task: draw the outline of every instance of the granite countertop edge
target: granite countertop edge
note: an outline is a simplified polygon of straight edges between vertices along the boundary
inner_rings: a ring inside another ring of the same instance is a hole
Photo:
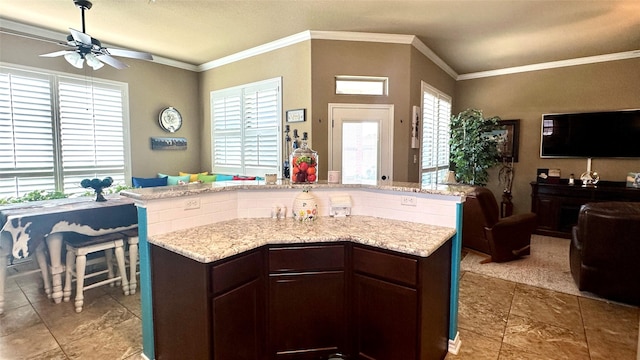
[[[166,186],[146,188],[140,188],[120,191],[120,195],[141,201],[153,200],[195,195],[217,192],[245,190],[314,189],[350,188],[355,189],[369,189],[443,195],[464,197],[473,188],[469,186],[460,184],[439,184],[432,186],[422,186],[418,183],[402,182],[394,182],[391,184],[368,185],[360,184],[330,184],[325,181],[312,184],[296,184],[289,181],[280,180],[275,184],[266,184],[265,181],[258,180],[250,181],[225,181],[209,183],[194,183],[183,185]]]
[[[267,245],[343,242],[349,242],[371,246],[404,254],[420,257],[427,257],[455,235],[456,231],[454,228],[364,216],[352,216],[345,218],[324,217],[312,222],[299,222],[291,218],[276,220],[267,218],[251,219],[237,219],[151,236],[147,239],[150,243],[202,263],[211,263]]]

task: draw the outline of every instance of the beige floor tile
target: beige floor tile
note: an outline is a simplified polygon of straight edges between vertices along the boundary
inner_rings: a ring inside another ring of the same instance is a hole
[[[533,353],[528,350],[530,349],[523,349],[504,343],[503,342],[500,352],[498,360],[555,360],[555,358],[543,359],[540,354]]]
[[[85,305],[82,312],[76,313],[72,302],[58,304],[54,304],[49,302],[43,302],[34,304],[35,308],[58,341],[61,345],[87,337],[91,337],[100,331],[104,329],[112,327],[119,323],[129,319],[135,317],[133,314],[107,294],[100,292],[100,296],[93,296],[89,290],[88,295],[85,299]]]
[[[68,360],[68,358],[60,347],[56,349],[52,350],[33,356],[27,358],[26,360]]]
[[[59,349],[59,346],[55,339],[43,323],[39,323],[30,327],[0,338],[0,355],[3,360],[7,360],[28,359],[52,350]]]
[[[26,305],[19,307],[7,310],[5,312],[0,318],[0,337],[6,336],[18,332],[22,331],[36,324],[42,323],[41,319],[30,304],[27,303]]]
[[[515,287],[515,283],[488,277],[468,272],[463,276],[460,286],[459,319],[458,325],[460,329],[465,329],[493,339],[501,339],[503,336],[512,300]]]
[[[461,347],[459,353],[455,355],[450,353],[446,356],[445,360],[497,360],[501,345],[500,341],[495,339],[491,339],[467,330],[461,329],[460,330]]]
[[[20,288],[16,285],[17,286],[8,287],[5,289],[4,296],[4,301],[5,301],[3,309],[5,313],[10,310],[16,308],[24,306],[30,304],[27,298]],[[9,281],[11,282],[15,284],[15,282]]]
[[[592,360],[603,360],[612,359],[623,360],[627,359],[631,360],[635,359],[637,351],[639,308],[591,299],[581,298],[580,303],[585,324],[585,331],[591,357]]]
[[[511,309],[512,314],[565,328],[577,333],[583,331],[583,326],[579,303],[577,296],[562,293],[522,284],[517,283],[513,303]]]
[[[94,333],[94,336],[82,338],[62,345],[65,352],[70,359],[126,359],[140,353],[142,349],[142,340],[141,323],[140,319],[134,317],[127,320],[103,329]]]
[[[560,360],[564,359],[579,360],[589,360],[589,355],[584,332],[575,333],[568,329],[545,323],[536,321],[515,315],[510,315],[509,319],[505,332],[503,343],[511,345],[523,351],[539,355],[541,359],[547,359]]]

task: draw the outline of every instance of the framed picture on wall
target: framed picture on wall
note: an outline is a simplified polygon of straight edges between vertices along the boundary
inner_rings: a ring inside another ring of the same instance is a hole
[[[306,109],[297,109],[293,110],[287,110],[286,113],[286,121],[289,122],[304,122],[306,119]]]
[[[519,132],[520,125],[519,124],[519,120],[501,120],[496,128],[492,133],[493,135],[497,136],[498,145],[498,151],[500,159],[505,159],[509,161],[518,162]]]

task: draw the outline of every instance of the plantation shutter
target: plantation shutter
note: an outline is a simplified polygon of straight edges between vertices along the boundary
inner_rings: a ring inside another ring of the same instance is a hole
[[[124,130],[128,126],[127,89],[126,84],[108,81],[52,74],[30,69],[0,66],[0,198],[19,197],[33,191],[62,191],[69,195],[87,192],[80,185],[81,179],[112,176],[115,184],[125,184],[129,173],[128,138]]]
[[[16,197],[35,190],[54,191],[55,187],[54,175],[55,157],[52,122],[52,98],[51,77],[44,75],[17,71],[9,72],[2,69],[0,73],[0,197]]]
[[[280,144],[281,100],[280,85],[280,78],[212,92],[211,96],[212,106],[212,167],[214,173],[239,174],[257,176],[262,176],[266,173],[278,173],[280,166]]]
[[[423,83],[423,115],[422,163],[421,166],[422,170],[421,181],[424,184],[434,184],[439,182],[445,175],[449,167],[449,151],[451,104],[451,98],[435,89]]]
[[[78,186],[82,179],[111,176],[115,182],[124,182],[125,159],[124,154],[124,131],[122,93],[120,88],[97,82],[87,83],[83,81],[69,78],[61,78],[59,84],[60,130],[61,142],[61,154],[65,193],[71,193],[85,190]]]

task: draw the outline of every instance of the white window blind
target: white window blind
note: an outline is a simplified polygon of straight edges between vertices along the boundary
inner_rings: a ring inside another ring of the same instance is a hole
[[[423,115],[423,126],[421,180],[423,184],[433,184],[441,182],[447,173],[449,166],[449,150],[450,128],[451,106],[451,98],[443,93],[423,82],[422,87],[423,96],[422,103]]]
[[[281,79],[277,78],[265,81],[217,91],[211,92],[212,150],[212,168],[214,173],[239,174],[257,176],[262,176],[266,173],[278,173],[280,169],[281,137],[280,133],[281,115]]]
[[[68,194],[80,193],[88,191],[80,186],[81,179],[111,176],[115,183],[124,184],[128,174],[128,148],[125,144],[126,108],[126,84],[116,83],[2,67],[0,73],[0,197],[16,197],[35,190],[62,191]]]

